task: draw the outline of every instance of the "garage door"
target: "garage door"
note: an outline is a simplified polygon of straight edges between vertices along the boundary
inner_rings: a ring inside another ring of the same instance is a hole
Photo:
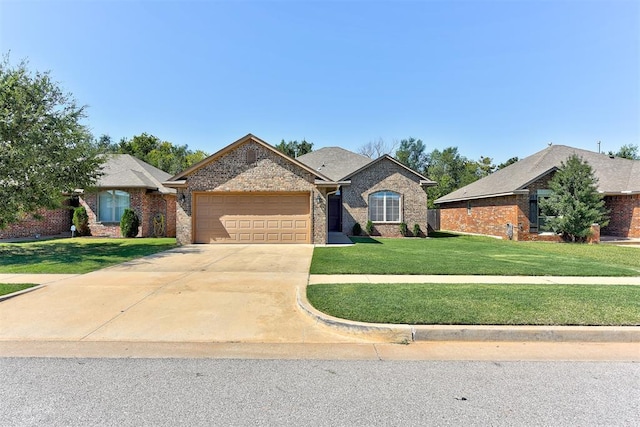
[[[194,219],[195,243],[310,243],[311,220],[310,215],[310,193],[282,194],[278,193],[258,194],[219,194],[203,193],[195,194]]]

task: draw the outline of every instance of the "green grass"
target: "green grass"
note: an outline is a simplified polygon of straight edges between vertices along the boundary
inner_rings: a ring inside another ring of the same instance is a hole
[[[9,294],[23,290],[34,286],[37,286],[37,284],[14,283],[13,283],[0,283],[0,296],[6,295]]]
[[[410,324],[512,325],[640,325],[640,288],[636,286],[608,285],[535,285],[430,284],[325,284],[308,286],[307,291],[308,299],[318,310],[339,318],[375,323]]]
[[[565,276],[640,276],[640,249],[607,245],[566,244],[539,242],[516,242],[476,236],[463,236],[441,233],[427,239],[352,238],[356,245],[340,247],[315,247],[310,274],[409,274],[442,275],[460,274],[467,275],[511,275],[534,276],[550,275]]]
[[[146,238],[124,239],[96,238],[70,238],[63,239],[33,242],[13,243],[0,244],[0,273],[37,273],[70,274],[85,273],[176,247],[175,238]]]

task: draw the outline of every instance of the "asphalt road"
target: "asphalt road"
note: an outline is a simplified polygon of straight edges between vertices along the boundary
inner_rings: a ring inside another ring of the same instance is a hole
[[[579,425],[640,426],[640,363],[562,362],[316,361],[176,359],[94,359],[0,358],[0,425],[66,426],[285,425],[355,426],[386,425],[555,425]]]

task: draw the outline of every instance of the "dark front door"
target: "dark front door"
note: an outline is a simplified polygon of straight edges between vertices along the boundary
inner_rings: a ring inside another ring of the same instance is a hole
[[[341,231],[341,195],[331,194],[333,195],[329,195],[328,204],[328,231]]]

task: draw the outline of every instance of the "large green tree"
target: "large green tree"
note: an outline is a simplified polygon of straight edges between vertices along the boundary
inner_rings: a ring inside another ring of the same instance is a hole
[[[101,136],[98,141],[100,146],[108,146],[108,151],[116,153],[129,154],[142,160],[162,170],[172,174],[177,173],[206,158],[208,154],[201,150],[194,151],[189,149],[187,145],[176,145],[152,135],[145,133],[139,134],[130,139],[122,138],[118,144],[112,144],[109,136],[105,135]]]
[[[85,107],[77,105],[72,95],[64,92],[51,77],[49,72],[33,72],[28,69],[26,60],[12,67],[7,54],[0,64],[0,229],[23,218],[28,214],[37,214],[38,210],[60,208],[64,193],[80,188],[87,188],[94,185],[100,173],[100,166],[103,161],[88,129],[81,122],[85,117]]]
[[[546,223],[548,228],[562,234],[566,241],[585,241],[590,234],[590,228],[592,224],[596,223],[603,227],[609,223],[608,215],[603,198],[597,191],[597,180],[590,165],[580,157],[574,154],[567,159],[556,172],[548,185],[553,194],[540,201],[540,206],[544,214],[550,216]]]
[[[627,144],[622,146],[615,155],[615,156],[633,160],[640,160],[640,155],[638,145]]]
[[[295,158],[302,155],[309,153],[313,150],[313,143],[309,142],[304,139],[300,142],[296,140],[286,142],[283,138],[280,143],[275,146],[276,149],[289,156]]]
[[[395,154],[395,158],[401,163],[413,170],[420,173],[425,173],[427,156],[425,152],[425,146],[422,140],[411,137],[407,139],[400,140],[400,144]]]

